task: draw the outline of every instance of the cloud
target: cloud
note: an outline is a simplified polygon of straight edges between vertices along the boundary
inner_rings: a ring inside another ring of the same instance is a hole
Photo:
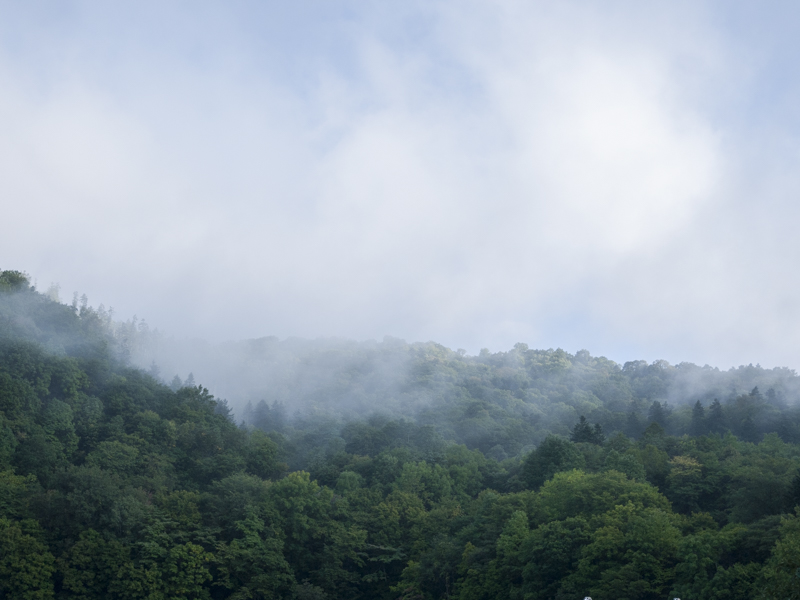
[[[249,3],[223,9],[205,5],[186,20],[187,7],[104,11],[85,3],[49,25],[29,25],[15,51],[7,30],[0,51],[1,192],[15,225],[0,242],[4,267],[26,268],[44,285],[53,280],[116,308],[121,317],[137,314],[170,333],[219,339],[279,335],[433,339],[454,347],[503,349],[521,340],[535,346],[583,347],[622,360],[640,356],[704,362],[768,360],[791,365],[795,287],[787,272],[798,245],[769,239],[775,228],[787,227],[787,192],[795,190],[796,138],[780,137],[742,125],[732,103],[746,97],[759,65],[736,69],[741,54],[715,23],[718,6],[672,3],[642,7],[617,2],[601,8],[583,3],[448,2],[392,8],[342,4],[317,11],[268,10]],[[747,199],[760,195],[773,203],[772,217],[756,211]],[[792,334],[777,346],[770,340],[789,327]],[[53,45],[33,52],[34,40],[47,40]],[[747,157],[755,143],[766,151]]]
[[[454,98],[448,86],[431,95],[424,57],[413,55],[397,65],[398,55],[370,46],[366,50],[380,107],[352,123],[340,143],[321,161],[329,176],[323,189],[335,194],[325,221],[354,245],[368,235],[372,241],[354,248],[345,264],[358,264],[364,246],[374,250],[384,270],[398,280],[400,290],[414,290],[429,329],[446,338],[465,334],[511,343],[513,336],[530,337],[562,298],[632,254],[657,251],[707,203],[712,201],[723,160],[716,134],[684,100],[671,68],[669,49],[652,49],[635,40],[623,48],[596,40],[587,41],[558,16],[537,24],[538,12],[506,14],[500,11],[490,17],[480,14],[484,30],[524,29],[529,35],[458,40],[449,49],[470,74],[477,98]],[[475,31],[477,25],[460,23],[459,30]],[[557,36],[537,37],[541,30],[560,32]],[[510,319],[512,331],[502,331],[502,323]]]

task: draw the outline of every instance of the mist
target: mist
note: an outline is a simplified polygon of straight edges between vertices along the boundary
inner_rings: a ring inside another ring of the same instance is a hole
[[[218,343],[197,339],[175,339],[145,327],[135,331],[136,323],[118,324],[116,336],[124,338],[131,362],[167,384],[180,387],[190,378],[227,402],[240,419],[248,403],[281,404],[288,413],[317,413],[352,419],[375,413],[391,416],[417,418],[420,413],[453,392],[445,386],[468,386],[469,377],[488,375],[488,381],[510,376],[509,371],[530,380],[523,387],[548,387],[557,379],[570,391],[561,397],[579,408],[581,390],[594,394],[594,402],[610,402],[627,411],[630,403],[657,400],[677,407],[691,405],[700,400],[707,403],[716,398],[728,400],[757,388],[776,391],[784,405],[795,405],[800,398],[800,379],[792,369],[744,365],[726,370],[684,362],[674,365],[666,361],[635,360],[621,365],[583,349],[573,355],[561,349],[530,350],[527,344],[519,343],[507,351],[493,353],[486,349],[474,356],[461,349],[453,350],[435,342],[413,342],[387,337],[380,341],[358,341],[339,338],[302,339],[273,337]],[[599,362],[605,367],[604,372],[587,377],[580,366]],[[643,389],[640,383],[626,382],[618,389],[620,379],[656,379]],[[551,373],[530,363],[543,359],[549,362],[556,361]]]
[[[800,378],[793,369],[744,365],[726,370],[684,362],[634,360],[621,364],[583,349],[573,354],[560,349],[532,349],[522,342],[507,351],[494,352],[484,349],[474,355],[433,342],[408,342],[396,338],[362,341],[333,338],[304,339],[271,337],[220,343],[171,337],[131,321],[113,324],[113,335],[127,359],[174,389],[200,384],[220,399],[243,426],[288,435],[317,435],[323,441],[306,442],[329,453],[352,449],[388,429],[387,437],[398,437],[397,428],[429,428],[439,441],[456,441],[498,458],[523,455],[553,432],[567,437],[581,418],[587,418],[609,434],[621,433],[638,439],[655,425],[673,435],[732,432],[750,442],[762,435],[775,432],[788,441],[800,435],[794,416],[800,406]],[[706,409],[716,412],[714,418],[703,416]],[[368,426],[374,433],[367,435],[359,428]]]
[[[71,304],[61,303],[57,286],[39,294],[24,273],[0,270],[0,336],[6,349],[19,348],[20,356],[44,351],[42,358],[84,368],[110,385],[127,385],[150,390],[148,398],[197,398],[233,427],[271,437],[286,448],[288,465],[293,468],[324,463],[344,454],[371,456],[397,447],[414,448],[424,459],[439,460],[447,447],[460,444],[499,462],[521,460],[549,436],[558,435],[580,442],[602,443],[607,439],[637,439],[643,444],[668,436],[707,436],[712,440],[734,435],[746,443],[800,442],[800,378],[794,370],[747,365],[726,370],[684,362],[635,360],[621,364],[583,349],[573,354],[560,349],[533,349],[523,342],[506,351],[492,352],[485,348],[475,355],[434,342],[408,342],[392,337],[361,342],[340,338],[307,339],[270,337],[218,343],[170,336],[139,320],[116,320],[112,309],[91,306],[87,297],[75,294]],[[113,394],[105,399],[113,407],[117,397]],[[103,404],[84,393],[83,400]]]
[[[57,282],[66,296],[76,289],[128,320],[137,315],[171,336],[222,341],[269,337],[434,340],[452,349],[505,351],[522,339],[536,348],[591,348],[621,364],[638,359],[732,366],[755,363],[796,368],[798,286],[790,274],[800,252],[792,227],[797,218],[798,158],[796,35],[791,7],[772,2],[758,10],[736,4],[712,2],[636,4],[441,2],[395,6],[308,2],[286,7],[246,2],[233,5],[136,3],[107,8],[92,2],[67,2],[57,12],[6,4],[0,29],[0,191],[7,228],[0,241],[3,266],[33,273],[41,290]]]

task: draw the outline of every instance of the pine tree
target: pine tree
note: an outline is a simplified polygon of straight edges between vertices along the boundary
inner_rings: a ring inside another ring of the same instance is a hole
[[[659,424],[660,426],[665,427],[668,415],[669,415],[669,406],[665,401],[663,404],[656,401],[654,401],[651,405],[648,411],[648,420]]]
[[[581,442],[602,445],[605,440],[605,436],[601,425],[597,423],[592,427],[587,420],[582,414],[579,421],[575,426],[570,437],[570,440],[577,443]]]
[[[709,408],[709,415],[707,421],[707,425],[710,432],[720,434],[724,433],[727,428],[727,423],[723,408],[719,400],[715,398]]]
[[[598,445],[602,445],[605,441],[606,437],[603,431],[602,427],[599,423],[595,423],[592,432],[592,443]]]
[[[578,423],[574,427],[571,435],[570,440],[577,443],[584,442],[589,443],[593,443],[593,431],[585,416],[581,415]]]
[[[699,400],[695,404],[692,411],[691,424],[690,428],[691,430],[691,435],[696,436],[704,435],[707,431],[707,426],[704,407]]]
[[[174,391],[176,391],[183,387],[183,383],[179,376],[176,374],[172,380],[170,384],[170,388]]]

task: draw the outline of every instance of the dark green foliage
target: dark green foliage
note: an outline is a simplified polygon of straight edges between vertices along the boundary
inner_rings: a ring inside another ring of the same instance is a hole
[[[691,435],[698,436],[706,434],[708,432],[708,428],[705,415],[705,410],[699,399],[697,400],[692,410],[690,431]]]
[[[578,443],[588,443],[600,445],[606,440],[601,425],[597,422],[592,428],[582,414],[579,421],[574,427],[570,436],[570,441]]]
[[[661,403],[654,401],[649,408],[648,413],[648,420],[653,423],[656,423],[662,427],[665,427],[667,423],[667,419],[671,411],[669,405],[665,402]]]
[[[279,477],[286,469],[286,465],[278,461],[280,450],[278,444],[272,439],[260,431],[257,430],[252,432],[249,437],[246,452],[246,470],[254,475],[266,479]]]
[[[591,443],[593,440],[593,432],[591,427],[585,417],[581,414],[579,422],[575,426],[572,431],[570,438],[571,442],[586,442]]]
[[[782,522],[780,529],[780,536],[766,565],[761,579],[765,584],[765,598],[800,598],[800,579],[797,575],[800,568],[800,519],[797,513]]]
[[[563,581],[576,569],[584,547],[590,542],[591,537],[589,524],[584,517],[570,517],[565,519],[552,521],[542,525],[531,532],[520,549],[527,562],[523,570],[523,592],[533,600],[545,600],[556,596]]]
[[[43,534],[37,522],[28,520],[14,521],[0,516],[0,597],[27,600],[53,598],[54,559],[43,540]]]
[[[558,472],[584,468],[585,458],[573,443],[554,436],[548,436],[537,449],[530,453],[523,463],[522,472],[522,477],[529,489],[536,489]]]
[[[800,500],[800,447],[794,437],[800,418],[791,404],[797,393],[795,375],[746,367],[725,374],[688,365],[636,362],[619,366],[585,352],[534,351],[519,343],[511,352],[467,357],[435,345],[408,347],[395,340],[386,349],[414,354],[403,398],[428,401],[417,413],[391,416],[374,414],[348,419],[323,411],[290,416],[280,401],[251,405],[244,426],[236,427],[227,406],[189,378],[170,388],[126,363],[126,349],[115,334],[107,311],[61,305],[35,292],[21,273],[0,271],[0,598],[153,599],[458,599],[466,600],[578,598],[798,598],[800,518],[792,514]],[[715,394],[734,379],[737,384],[724,403],[689,394],[676,407],[655,398],[672,397],[685,380],[707,379]],[[367,367],[355,365],[349,380],[377,384]]]
[[[707,422],[707,426],[709,431],[720,434],[727,430],[727,421],[724,410],[719,400],[715,398],[709,409],[709,414]]]

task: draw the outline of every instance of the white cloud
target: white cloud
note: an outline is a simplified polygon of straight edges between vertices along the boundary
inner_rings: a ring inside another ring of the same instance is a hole
[[[361,10],[311,29],[348,37],[346,51],[329,52],[330,41],[309,40],[302,57],[291,56],[302,43],[258,40],[246,16],[200,12],[167,43],[148,37],[147,18],[117,39],[106,30],[121,23],[86,6],[84,21],[69,23],[70,52],[61,57],[0,51],[0,174],[0,191],[17,226],[0,241],[4,267],[27,268],[44,284],[58,280],[65,294],[75,288],[129,316],[135,312],[167,331],[216,337],[327,335],[436,339],[454,347],[501,349],[514,344],[582,346],[623,360],[627,351],[707,362],[749,360],[751,346],[777,362],[790,364],[797,328],[778,347],[769,340],[794,320],[795,284],[785,274],[798,248],[793,241],[778,247],[740,242],[751,225],[765,238],[787,214],[786,192],[795,188],[796,155],[786,158],[770,196],[776,215],[756,221],[743,198],[764,189],[767,176],[743,160],[742,146],[756,138],[722,116],[726,97],[752,81],[732,76],[731,51],[706,11],[681,3],[644,8],[614,3],[603,9],[582,3],[442,2],[432,6]],[[290,77],[272,68],[280,56],[300,70]],[[176,9],[154,31],[162,32],[181,17]],[[777,141],[761,139],[767,152],[776,152]],[[36,81],[19,75],[28,68],[38,73]]]

